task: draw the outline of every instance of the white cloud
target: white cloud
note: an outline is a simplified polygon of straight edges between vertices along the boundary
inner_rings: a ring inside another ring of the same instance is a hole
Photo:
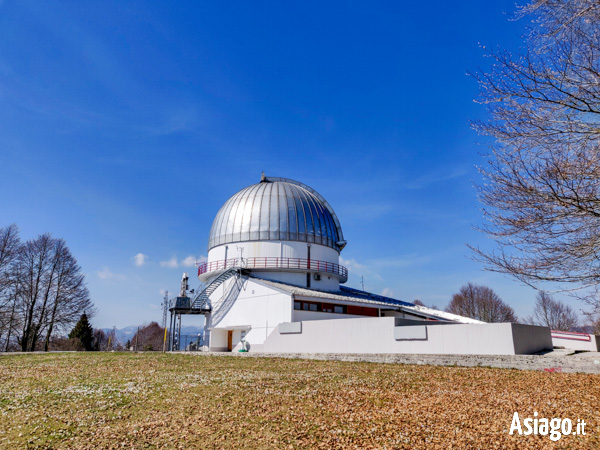
[[[96,272],[99,278],[105,280],[115,280],[122,281],[126,279],[125,275],[113,273],[108,267],[104,267],[102,271],[98,271]]]
[[[381,295],[384,296],[389,297],[393,297],[394,294],[392,290],[386,287],[381,291]]]
[[[179,265],[176,256],[172,256],[169,260],[165,261],[161,261],[160,264],[161,267],[173,268],[177,268]]]
[[[340,256],[339,260],[340,264],[351,270],[364,270],[365,266],[361,264],[360,264],[354,259],[346,259]]]
[[[340,256],[340,264],[348,269],[350,273],[359,277],[361,276],[378,280],[383,280],[381,275],[366,265],[359,263],[354,259],[346,259]]]
[[[196,262],[201,263],[207,261],[207,256],[202,256],[198,257],[190,255],[185,258],[179,260],[174,254],[169,260],[160,262],[160,266],[169,268],[188,267],[195,267]]]
[[[192,256],[189,256],[182,260],[181,260],[180,264],[185,267],[194,267],[196,262],[196,257]]]
[[[136,266],[140,267],[144,265],[148,256],[142,253],[139,253],[133,257],[132,258],[133,261]]]

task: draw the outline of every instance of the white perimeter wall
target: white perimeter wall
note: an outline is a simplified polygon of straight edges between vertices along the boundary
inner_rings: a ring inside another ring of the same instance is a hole
[[[395,326],[395,318],[371,318],[306,321],[294,324],[281,324],[282,329],[301,326],[301,333],[280,334],[278,327],[265,342],[261,350],[265,352],[332,353],[383,353],[434,354],[461,354],[506,355],[525,353],[531,353],[553,348],[549,328],[506,323],[494,324],[464,324]]]
[[[577,339],[571,338],[561,337],[553,335],[552,337],[553,345],[557,347],[563,347],[567,349],[589,351],[596,352],[600,352],[600,337],[593,335],[584,335],[589,337],[589,341],[583,340],[579,335]]]
[[[240,341],[242,328],[248,330],[245,339],[250,345],[252,351],[260,348],[266,338],[275,328],[279,323],[292,321],[292,302],[290,293],[283,293],[269,287],[263,286],[249,279],[243,281],[242,287],[236,299],[228,304],[223,302],[223,297],[235,281],[234,279],[229,279],[210,296],[213,309],[208,327],[211,331],[210,336],[210,349],[214,351],[222,351],[227,349],[227,329],[234,329],[233,344],[235,350],[241,348]]]

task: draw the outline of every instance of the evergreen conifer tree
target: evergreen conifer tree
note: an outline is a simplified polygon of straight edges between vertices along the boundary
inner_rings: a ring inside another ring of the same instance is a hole
[[[87,352],[93,349],[93,330],[88,320],[87,315],[83,313],[80,319],[68,336],[70,338],[78,338]]]

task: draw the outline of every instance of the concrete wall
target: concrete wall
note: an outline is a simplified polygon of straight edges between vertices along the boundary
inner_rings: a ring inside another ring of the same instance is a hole
[[[506,369],[531,370],[544,372],[583,373],[600,374],[600,356],[596,353],[582,353],[575,355],[556,354],[552,352],[541,355],[455,355],[393,354],[387,353],[383,354],[365,353],[358,354],[346,353],[336,354],[328,353],[219,353],[191,352],[190,354],[199,357],[230,357],[261,358],[270,357],[330,361],[361,362],[396,364],[427,365],[473,367],[492,367]]]
[[[280,334],[278,329],[269,335],[261,350],[265,352],[332,353],[383,353],[511,355],[524,351],[532,353],[551,348],[550,330],[544,327],[522,328],[511,323],[491,324],[463,324],[407,325],[396,327],[396,319],[389,317],[374,318],[344,319],[312,321],[303,321],[301,333]]]
[[[292,321],[292,302],[290,294],[280,292],[272,288],[261,285],[249,279],[243,281],[241,289],[233,291],[238,294],[228,299],[228,295],[239,280],[230,279],[211,295],[211,302],[213,306],[213,312],[207,319],[207,328],[210,332],[210,342],[209,346],[212,351],[224,351],[227,346],[227,330],[234,329],[234,351],[241,348],[240,340],[242,331],[246,332],[245,340],[250,344],[252,350],[256,350],[279,323]]]
[[[600,336],[581,333],[567,333],[554,331],[556,332],[552,332],[552,342],[555,347],[563,347],[567,349],[585,351],[600,352]]]
[[[548,350],[552,350],[553,346],[550,328],[531,325],[517,324],[512,324],[512,331],[515,354],[532,354],[544,349]]]

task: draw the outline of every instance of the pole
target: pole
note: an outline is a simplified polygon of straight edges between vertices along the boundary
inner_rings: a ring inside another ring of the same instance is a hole
[[[170,321],[169,319],[170,326],[169,339],[169,343],[168,345],[169,351],[172,351],[173,347],[173,329],[174,331],[173,322],[173,313],[171,310]]]
[[[163,343],[163,354],[165,351],[166,347],[167,331],[167,327],[165,326],[164,336]]]
[[[181,340],[181,314],[178,314],[179,321],[178,322],[178,332],[177,337],[178,335],[177,344],[177,350],[179,351],[181,348],[180,344]]]
[[[137,353],[138,349],[138,344],[139,332],[139,328],[138,326],[136,334],[135,350]]]

